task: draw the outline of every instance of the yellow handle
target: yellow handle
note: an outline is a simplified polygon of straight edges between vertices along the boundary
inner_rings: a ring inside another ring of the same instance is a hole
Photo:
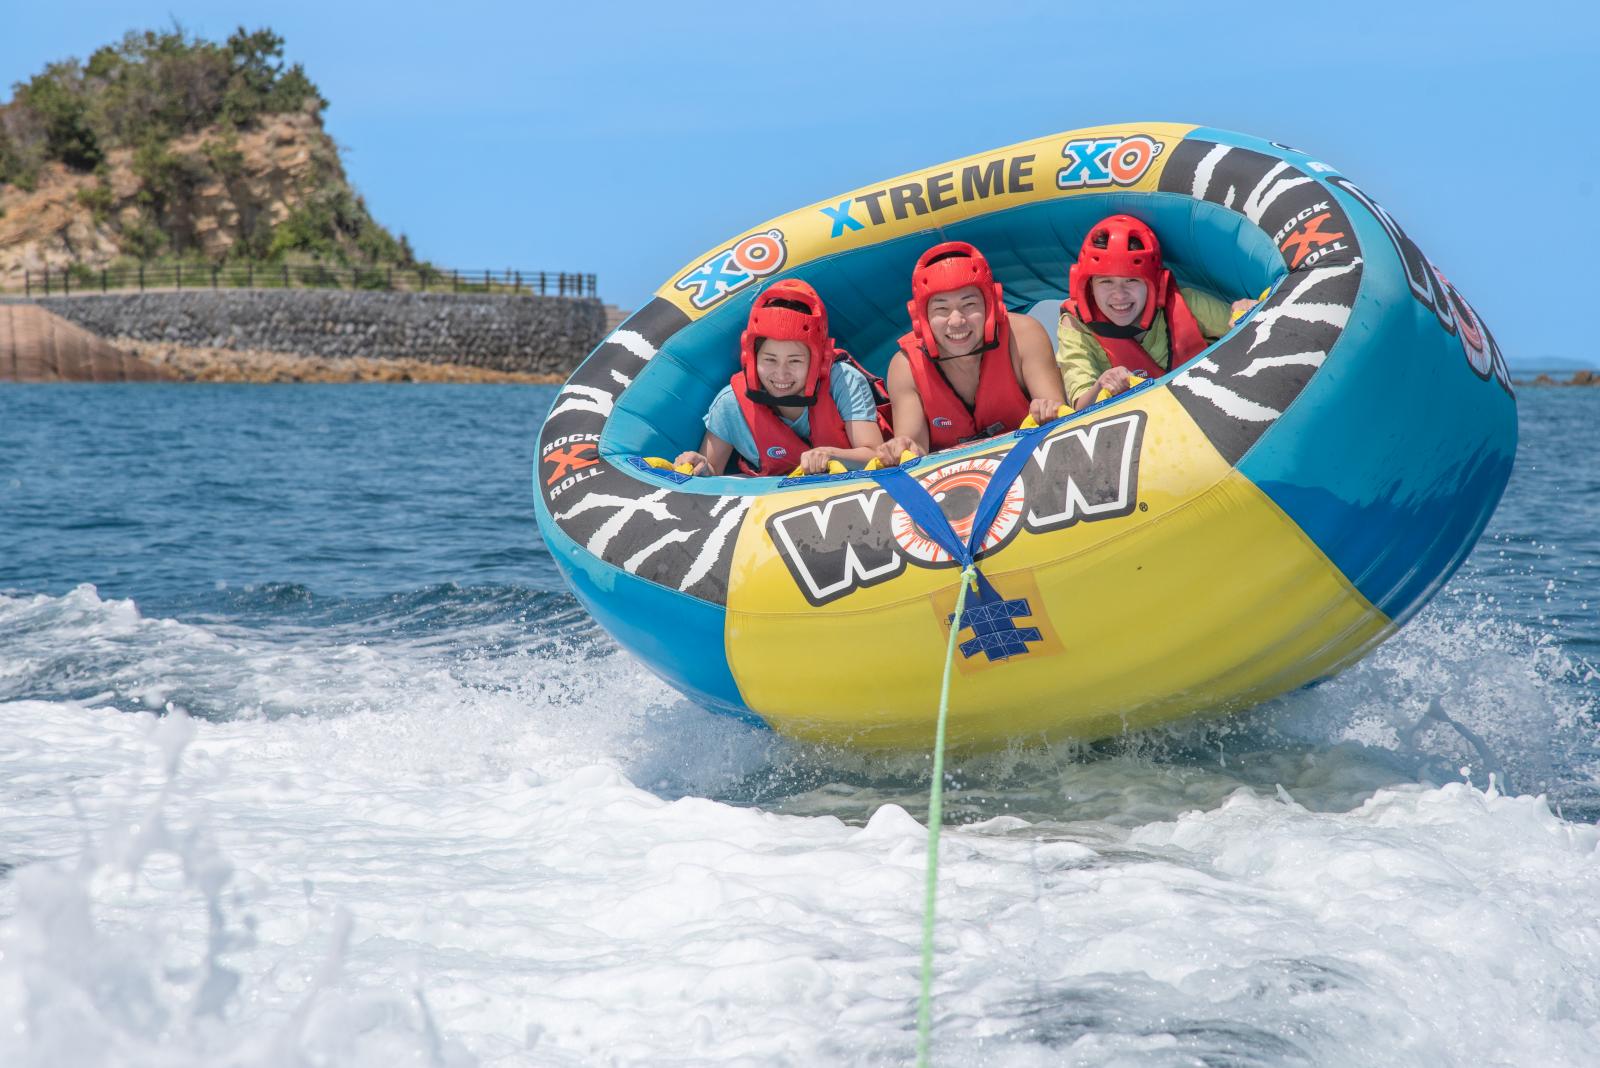
[[[884,466],[880,459],[875,457],[865,465],[864,470],[873,471],[882,469]],[[917,454],[911,450],[903,450],[900,456],[900,460],[901,464],[917,459]]]
[[[837,460],[829,460],[825,474],[834,474],[845,473],[849,470],[843,463]],[[797,467],[789,477],[794,478],[803,476],[805,473],[803,467]]]
[[[1146,380],[1144,377],[1136,375],[1129,375],[1128,383],[1130,389],[1136,386],[1143,384]],[[1096,397],[1095,404],[1110,399],[1113,395],[1109,390],[1102,388]]]
[[[1236,324],[1240,319],[1268,296],[1271,291],[1271,286],[1262,290],[1254,302],[1249,308],[1234,310],[1230,313],[1230,326]]]
[[[1030,412],[1020,425],[1020,429],[1033,429],[1040,425]],[[1069,405],[1062,404],[1058,409],[1055,418],[1060,418],[1070,413],[1072,410]]]
[[[655,456],[648,456],[642,458],[647,465],[657,469],[672,470],[685,475],[692,475],[694,471],[693,465],[689,463],[676,464],[664,458]]]

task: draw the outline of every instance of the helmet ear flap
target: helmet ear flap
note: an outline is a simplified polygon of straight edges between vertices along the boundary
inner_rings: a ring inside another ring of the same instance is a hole
[[[908,313],[912,323],[913,333],[926,352],[935,357],[938,353],[938,346],[930,324],[926,316],[926,303],[915,296],[907,304]]]
[[[748,326],[740,333],[740,354],[741,368],[744,378],[747,391],[760,390],[760,384],[756,369],[756,360],[755,347],[757,338],[754,330]]]
[[[999,282],[992,282],[986,295],[988,307],[987,309],[984,344],[990,347],[996,346],[1001,335],[999,324],[1000,316],[1008,315],[1003,296],[1003,288]]]
[[[1096,318],[1096,311],[1089,285],[1091,274],[1081,258],[1069,267],[1068,284],[1069,299],[1076,309],[1079,317],[1086,320]]]

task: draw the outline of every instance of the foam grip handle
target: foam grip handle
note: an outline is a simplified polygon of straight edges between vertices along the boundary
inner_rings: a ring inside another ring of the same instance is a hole
[[[1128,380],[1130,389],[1143,384],[1146,380],[1144,377],[1130,374]],[[1109,399],[1114,395],[1109,390],[1102,388],[1097,395],[1094,403],[1099,403]]]
[[[1270,286],[1262,290],[1250,307],[1231,311],[1229,322],[1230,326],[1236,324],[1257,305],[1259,305],[1271,292]]]
[[[656,469],[670,470],[687,475],[692,475],[694,471],[693,465],[689,463],[676,464],[664,458],[655,456],[647,456],[642,458],[647,465]]]
[[[825,474],[838,474],[845,473],[849,470],[843,463],[837,460],[829,460]],[[803,467],[797,467],[789,477],[794,478],[801,477],[805,475]]]
[[[899,459],[899,463],[903,464],[917,459],[917,454],[913,451],[908,449],[902,451]],[[871,471],[883,469],[885,465],[876,457],[875,457],[865,465],[864,470]]]
[[[1031,413],[1021,423],[1019,429],[1032,429],[1036,428],[1040,425]],[[1060,418],[1070,413],[1072,410],[1069,405],[1062,404],[1058,409],[1055,418]]]

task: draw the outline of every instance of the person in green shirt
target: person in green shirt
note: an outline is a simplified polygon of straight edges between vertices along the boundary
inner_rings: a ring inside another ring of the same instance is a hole
[[[1114,396],[1129,388],[1131,376],[1157,377],[1189,360],[1228,330],[1232,322],[1256,303],[1246,299],[1231,305],[1201,290],[1178,286],[1170,271],[1163,266],[1158,238],[1146,224],[1128,215],[1114,215],[1100,221],[1088,231],[1078,259],[1069,272],[1069,299],[1062,304],[1056,355],[1069,405],[1080,410],[1106,395]]]

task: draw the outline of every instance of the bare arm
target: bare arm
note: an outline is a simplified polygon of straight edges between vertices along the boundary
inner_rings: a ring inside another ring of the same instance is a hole
[[[884,464],[890,466],[898,464],[901,454],[909,450],[919,455],[926,455],[929,450],[929,440],[924,411],[907,358],[904,353],[897,353],[889,365],[886,383],[892,406],[892,422],[894,437],[878,448],[877,455]]]
[[[694,474],[705,476],[721,474],[726,468],[732,452],[732,446],[708,430],[703,439],[699,452],[692,451],[684,451],[674,460],[675,464],[690,463],[694,468]]]
[[[1114,366],[1102,373],[1092,386],[1080,393],[1073,407],[1077,410],[1082,410],[1098,400],[1102,390],[1113,396],[1119,395],[1129,389],[1133,383],[1131,373],[1126,367]]]
[[[1059,410],[1066,402],[1061,373],[1055,362],[1052,342],[1045,328],[1030,316],[1011,313],[1010,318],[1013,349],[1014,370],[1030,398],[1030,414],[1041,424],[1056,418]]]
[[[1055,360],[1071,405],[1080,410],[1093,402],[1099,391],[1097,380],[1110,366],[1109,360],[1100,344],[1069,311],[1063,309],[1058,326]]]

